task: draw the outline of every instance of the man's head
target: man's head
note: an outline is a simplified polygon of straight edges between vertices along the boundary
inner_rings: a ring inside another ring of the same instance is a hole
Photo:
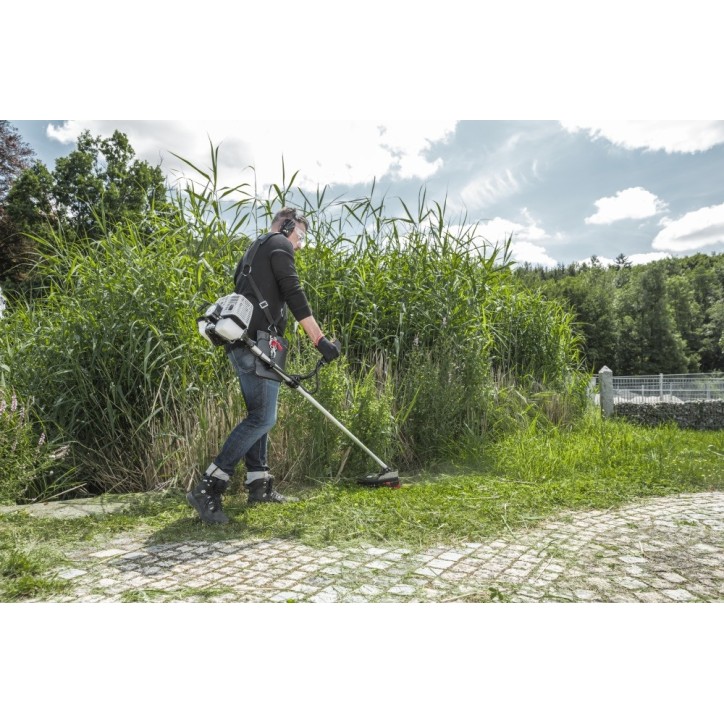
[[[292,244],[294,251],[296,251],[303,246],[305,236],[308,230],[308,222],[295,208],[286,207],[281,210],[274,216],[271,227],[271,231],[280,231],[289,239]]]

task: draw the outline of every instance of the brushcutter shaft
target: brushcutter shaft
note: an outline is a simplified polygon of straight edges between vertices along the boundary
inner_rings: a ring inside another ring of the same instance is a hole
[[[289,387],[298,391],[321,412],[328,420],[334,424],[358,446],[366,453],[385,471],[390,471],[389,467],[367,447],[350,431],[329,412],[309,393],[302,387],[298,380],[291,377],[283,371],[244,333],[243,340],[254,355],[260,359],[282,379]]]
[[[382,469],[389,470],[388,466],[370,450],[340,422],[333,416],[310,394],[299,385],[296,389],[318,409],[322,412],[327,419],[334,424],[375,461]]]

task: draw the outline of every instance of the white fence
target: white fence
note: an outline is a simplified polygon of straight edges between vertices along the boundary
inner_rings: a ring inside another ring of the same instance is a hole
[[[684,402],[706,400],[724,400],[724,373],[665,374],[633,376],[612,376],[613,386],[613,404],[622,402],[652,404],[666,402]],[[591,381],[590,389],[596,403],[599,403],[598,389],[601,375],[595,375]]]

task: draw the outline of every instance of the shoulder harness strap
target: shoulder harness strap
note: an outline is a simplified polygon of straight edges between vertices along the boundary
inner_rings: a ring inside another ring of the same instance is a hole
[[[269,239],[280,232],[270,232],[257,239],[246,252],[238,265],[234,275],[235,291],[240,294],[240,288],[244,279],[248,280],[257,299],[260,307],[263,311],[269,323],[269,331],[277,330],[277,324],[284,316],[285,311],[283,308],[280,314],[279,319],[275,321],[268,310],[268,303],[264,300],[262,295],[251,274],[253,260],[259,248]]]

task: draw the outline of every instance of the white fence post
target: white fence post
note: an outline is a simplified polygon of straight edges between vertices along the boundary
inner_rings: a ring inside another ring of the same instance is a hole
[[[599,372],[600,399],[601,409],[603,417],[612,417],[614,411],[613,388],[613,372],[607,366],[603,366]]]

